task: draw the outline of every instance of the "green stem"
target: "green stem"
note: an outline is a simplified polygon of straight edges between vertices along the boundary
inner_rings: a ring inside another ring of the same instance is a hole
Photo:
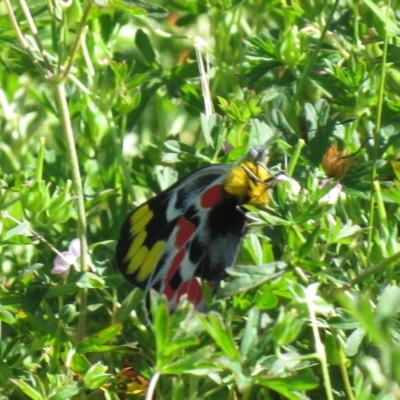
[[[339,366],[342,376],[344,385],[348,400],[355,400],[352,389],[347,369],[346,364],[345,365],[346,358],[343,351],[340,347],[340,343],[337,343],[339,359]],[[336,337],[335,340],[337,341]]]
[[[299,139],[294,152],[289,162],[289,164],[287,168],[287,174],[288,176],[292,176],[294,171],[295,165],[296,165],[301,152],[301,150],[304,146],[305,145],[305,141],[303,139]]]
[[[391,256],[372,266],[360,274],[350,282],[352,287],[361,282],[366,278],[380,271],[385,269],[391,264],[395,262],[398,263],[400,259],[400,251],[398,252],[397,252]]]
[[[47,74],[46,77],[49,78],[50,76],[54,76],[54,71],[46,52],[39,37],[37,29],[32,16],[29,10],[27,3],[23,0],[19,0],[19,2],[24,13],[27,22],[32,34],[39,49],[47,70]]]
[[[332,19],[337,7],[339,0],[336,0],[331,10],[321,35],[310,58],[308,62],[305,66],[302,74],[299,81],[298,85],[297,90],[293,99],[292,106],[295,107],[297,102],[302,94],[304,86],[311,71],[314,66],[317,57],[321,48]]]
[[[129,194],[131,201],[135,201],[135,194],[130,175],[130,172],[122,151],[123,147],[123,138],[126,132],[126,124],[127,120],[126,115],[123,115],[120,126],[121,133],[118,136],[115,121],[110,110],[107,115],[107,120],[108,118],[110,128],[110,132],[113,142],[115,145],[115,150],[118,159],[118,163],[122,170],[123,186],[124,184],[125,189]]]
[[[149,382],[146,395],[145,400],[151,400],[154,398],[156,386],[158,381],[160,377],[161,376],[159,372],[155,372],[152,376]]]
[[[327,400],[334,400],[330,378],[324,344],[322,342],[319,334],[318,325],[314,308],[313,303],[313,299],[310,294],[307,294],[307,300],[314,339],[316,355],[321,365],[322,373],[326,395]]]
[[[376,179],[377,167],[377,161],[379,149],[379,133],[381,125],[382,113],[383,109],[384,93],[387,72],[386,67],[389,40],[390,36],[389,31],[385,28],[385,34],[384,47],[382,56],[379,93],[378,98],[377,110],[376,125],[374,132],[374,148],[371,175],[371,190],[369,214],[369,226],[374,227],[374,221],[375,199],[374,194],[374,180]],[[372,249],[374,229],[369,229],[368,238],[367,261],[369,261]],[[387,9],[391,9],[391,1],[389,0],[387,5]]]
[[[41,137],[40,140],[40,145],[37,159],[35,175],[35,180],[37,181],[41,181],[43,176],[43,165],[44,161],[45,143],[45,137]]]
[[[82,32],[85,26],[85,23],[92,5],[92,1],[88,1],[88,2],[81,20],[78,30],[76,34],[75,40],[71,50],[67,66],[64,71],[62,77],[64,79],[66,78],[69,73],[71,67],[74,60],[74,57],[78,47],[81,37]]]
[[[21,30],[20,29],[11,5],[10,0],[5,0],[5,3],[10,20],[13,27],[16,33],[17,38],[24,49],[27,53],[32,62],[39,71],[43,78],[46,79],[48,78],[46,70],[42,67],[38,60],[35,57],[29,47]]]
[[[84,203],[84,199],[81,176],[79,169],[78,157],[77,155],[69,111],[66,96],[65,87],[63,82],[60,82],[55,85],[55,94],[60,114],[60,119],[62,126],[65,140],[67,145],[68,157],[72,174],[72,180],[77,198],[78,228],[78,235],[81,245],[81,255],[80,264],[82,272],[86,270],[88,265],[88,254],[86,224],[86,217]],[[86,314],[87,293],[86,289],[82,289],[79,294],[80,300],[80,308],[78,332],[78,341],[81,341],[85,337]]]

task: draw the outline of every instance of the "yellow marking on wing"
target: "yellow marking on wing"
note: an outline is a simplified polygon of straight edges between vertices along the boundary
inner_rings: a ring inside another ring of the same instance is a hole
[[[144,246],[142,246],[135,254],[131,259],[129,262],[128,267],[126,273],[128,274],[132,274],[138,270],[147,256],[149,252],[148,248]]]
[[[149,208],[148,204],[143,204],[143,205],[136,209],[136,211],[132,214],[131,219],[131,223],[134,224],[140,220],[145,214],[149,212]]]
[[[166,242],[164,241],[157,241],[153,246],[148,254],[146,258],[143,262],[137,275],[137,280],[140,282],[145,281],[149,276],[156,266],[160,258],[165,246]]]
[[[131,224],[130,232],[133,236],[138,234],[147,224],[150,221],[154,214],[149,208],[150,207],[146,204],[138,209],[137,211],[133,213],[131,217],[131,221],[132,225]]]
[[[143,244],[147,236],[147,234],[146,230],[141,230],[134,238],[125,257],[123,261],[125,262],[129,262],[135,255],[135,254]]]
[[[242,198],[248,198],[250,203],[257,203],[266,204],[269,198],[266,185],[262,182],[266,181],[269,177],[268,171],[250,160],[243,160],[240,164],[233,166],[225,178],[224,187],[227,192],[235,196]],[[257,182],[252,179],[243,167],[244,166],[254,174],[254,175],[258,177],[261,182]]]

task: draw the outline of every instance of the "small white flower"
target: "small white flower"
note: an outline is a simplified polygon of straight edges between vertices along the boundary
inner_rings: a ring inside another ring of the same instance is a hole
[[[288,189],[293,195],[297,195],[300,193],[301,189],[299,182],[283,173],[279,173],[273,178],[280,182],[285,182],[285,184]]]
[[[330,190],[330,191],[318,200],[318,204],[334,205],[336,204],[339,198],[342,191],[342,185],[338,183]],[[322,184],[322,181],[321,184],[323,186],[327,183]]]

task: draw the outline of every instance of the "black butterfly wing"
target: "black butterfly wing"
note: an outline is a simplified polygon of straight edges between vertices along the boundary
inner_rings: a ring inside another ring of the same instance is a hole
[[[193,303],[199,304],[203,297],[196,276],[218,282],[224,275],[225,268],[232,265],[244,232],[245,216],[238,208],[236,199],[226,194],[223,186],[225,177],[231,166],[227,165],[216,165],[202,168],[193,172],[166,190],[140,206],[128,216],[122,227],[116,250],[116,258],[119,269],[130,282],[147,292],[152,287],[167,296],[171,307],[174,307],[181,296],[186,294]]]

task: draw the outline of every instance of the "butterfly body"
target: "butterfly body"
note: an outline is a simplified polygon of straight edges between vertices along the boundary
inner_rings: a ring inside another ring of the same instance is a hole
[[[197,278],[216,283],[225,277],[225,269],[233,265],[246,230],[246,213],[243,205],[249,203],[267,203],[268,199],[267,193],[269,176],[265,166],[261,164],[265,151],[257,148],[251,150],[245,158],[235,165],[212,165],[201,168],[191,173],[164,191],[149,200],[128,215],[122,227],[116,250],[117,265],[127,280],[147,292],[152,288],[167,296],[170,309],[175,308],[181,296],[187,295],[188,299],[197,306],[201,306],[203,299],[202,290]]]

